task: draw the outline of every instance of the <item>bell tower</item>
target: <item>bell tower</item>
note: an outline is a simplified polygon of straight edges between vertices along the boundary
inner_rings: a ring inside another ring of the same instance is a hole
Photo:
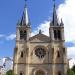
[[[66,75],[67,71],[66,67],[67,69],[67,51],[65,45],[64,32],[64,25],[62,20],[62,18],[60,23],[59,24],[56,12],[56,9],[55,0],[52,2],[54,2],[53,7],[53,18],[50,24],[49,32],[50,36],[51,45],[52,49],[52,63],[54,64],[52,69],[53,73],[52,75],[62,75]],[[57,73],[58,74],[56,74],[56,73]]]
[[[53,40],[64,40],[64,25],[62,20],[61,18],[61,23],[59,25],[57,16],[56,11],[55,0],[54,0],[53,11],[53,18],[50,24],[50,31],[49,29],[50,33],[49,31],[50,35],[50,39]]]
[[[29,19],[27,7],[27,3],[26,2],[28,1],[25,0],[25,5],[23,14],[20,22],[18,22],[17,27],[17,35],[16,40],[25,40],[23,41],[27,40],[25,41],[29,40],[29,39],[31,35],[31,28]]]
[[[13,66],[14,74],[17,75],[28,75],[27,72],[27,68],[28,70],[26,63],[28,63],[27,59],[28,61],[28,56],[27,58],[28,54],[28,47],[27,42],[28,44],[29,39],[31,36],[31,29],[29,17],[28,12],[27,5],[27,1],[25,0],[25,2],[24,11],[21,19],[17,24],[16,31],[17,29],[16,34],[16,47],[14,49],[14,59],[13,57],[14,61],[14,64],[13,62],[14,68]]]

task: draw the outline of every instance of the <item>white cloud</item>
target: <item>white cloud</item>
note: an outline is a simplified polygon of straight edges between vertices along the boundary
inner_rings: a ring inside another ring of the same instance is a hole
[[[74,43],[75,39],[75,0],[65,0],[65,3],[59,5],[58,10],[58,15],[59,19],[62,18],[64,23],[65,29],[65,37],[66,41],[73,41]],[[75,47],[69,47],[68,49],[67,47],[68,53],[68,58],[75,58]]]
[[[0,34],[0,38],[4,37],[6,35]]]
[[[7,39],[5,40],[12,40],[16,38],[16,34],[11,34],[5,38]]]
[[[59,19],[60,18],[62,18],[65,26],[65,35],[66,41],[70,41],[75,40],[75,0],[65,0],[65,3],[59,5],[58,12]]]
[[[48,35],[49,35],[49,29],[50,21],[44,21],[43,23],[39,24],[40,25],[36,28],[37,29],[32,32],[32,36],[40,32],[38,31],[41,30],[43,34]]]
[[[12,34],[8,35],[8,36],[4,34],[0,34],[0,38],[3,38],[5,40],[12,40],[16,38],[16,34]],[[3,41],[0,41],[0,43],[3,43]]]
[[[75,47],[69,47],[67,48],[68,52],[67,51],[68,58],[75,58]]]
[[[75,59],[70,59],[69,62],[69,67],[72,68],[73,66],[74,64],[75,66]]]

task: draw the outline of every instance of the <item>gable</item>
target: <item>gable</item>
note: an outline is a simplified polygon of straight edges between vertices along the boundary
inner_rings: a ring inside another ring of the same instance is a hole
[[[30,38],[30,42],[49,42],[49,37],[43,34],[38,34]]]

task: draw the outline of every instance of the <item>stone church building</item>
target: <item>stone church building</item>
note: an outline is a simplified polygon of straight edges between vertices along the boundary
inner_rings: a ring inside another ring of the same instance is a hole
[[[28,14],[27,8],[27,4],[25,4],[25,6],[23,14],[21,21],[21,22],[18,23],[16,29],[16,46],[14,50],[14,64],[13,62],[14,67],[13,68],[15,75],[66,75],[67,71],[67,50],[65,46],[64,31],[64,25],[62,20],[61,18],[61,23],[58,23],[58,21],[56,11],[55,3],[54,1],[53,10],[53,14],[52,21],[50,23],[49,32],[49,36],[47,36],[43,34],[42,33],[40,29],[38,33],[39,34],[34,35],[36,36],[31,36],[31,27]]]

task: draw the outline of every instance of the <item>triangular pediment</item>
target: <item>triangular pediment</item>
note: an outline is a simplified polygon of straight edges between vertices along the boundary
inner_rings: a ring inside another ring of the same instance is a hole
[[[30,39],[30,42],[49,42],[49,37],[43,34],[38,34],[34,36],[33,35]]]

